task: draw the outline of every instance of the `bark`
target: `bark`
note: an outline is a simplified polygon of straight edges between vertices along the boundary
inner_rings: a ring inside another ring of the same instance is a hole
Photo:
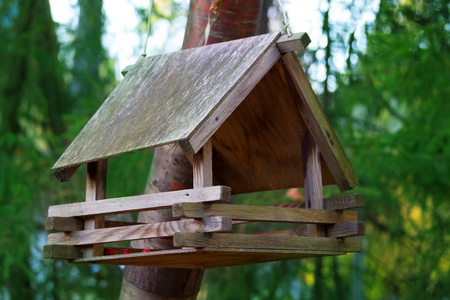
[[[183,45],[183,49],[204,45],[204,32],[209,16],[211,29],[207,42],[209,44],[251,36],[257,33],[263,0],[249,0],[245,1],[237,0],[191,0],[187,26]],[[120,299],[195,299],[199,290],[203,274],[202,270],[147,267],[130,267],[124,268],[124,277]],[[192,167],[181,148],[174,145],[169,145],[157,149],[154,155],[151,172],[148,180],[146,192],[152,193],[183,189],[192,187]],[[140,213],[138,219],[143,222],[155,222],[173,219],[170,210]],[[165,249],[173,247],[170,240],[154,240],[150,241],[137,241],[132,243],[132,247],[160,249]],[[210,14],[210,7],[216,8],[217,15]]]

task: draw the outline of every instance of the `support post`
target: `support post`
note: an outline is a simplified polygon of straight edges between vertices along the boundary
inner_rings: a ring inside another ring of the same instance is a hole
[[[193,155],[193,185],[194,189],[201,187],[208,187],[213,185],[212,154],[212,143],[209,139],[197,154]]]
[[[306,208],[313,209],[324,209],[323,200],[322,178],[321,167],[320,152],[309,131],[310,130],[305,129],[302,135],[303,169],[304,185]],[[318,225],[308,224],[307,227],[309,236],[326,237],[326,230],[325,225]]]
[[[106,180],[107,160],[103,159],[95,162],[88,163],[87,166],[86,197],[86,202],[94,201],[104,199],[106,198]],[[93,229],[104,228],[104,222],[105,224],[104,216],[97,216],[99,217],[89,218],[85,219],[84,228],[86,230],[91,230]],[[103,255],[103,244],[95,244],[95,245],[83,248],[83,257],[88,257],[99,256]]]

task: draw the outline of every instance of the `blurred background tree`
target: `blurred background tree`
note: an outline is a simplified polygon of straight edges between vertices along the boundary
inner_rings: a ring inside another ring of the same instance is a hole
[[[331,258],[280,262],[209,270],[205,274],[199,295],[203,299],[447,299],[450,294],[450,235],[446,229],[450,227],[450,183],[448,179],[450,158],[449,78],[449,2],[444,0],[413,1],[403,0],[321,0],[320,8],[322,15],[322,36],[310,36],[321,42],[301,55],[325,109],[360,178],[360,185],[351,193],[363,193],[366,207],[360,212],[367,226],[363,253]],[[113,60],[103,45],[105,18],[102,1],[78,0],[79,20],[77,28],[64,32],[72,38],[63,44],[58,42],[48,0],[0,1],[0,195],[0,242],[0,299],[113,299],[119,296],[121,272],[118,267],[68,265],[62,261],[42,261],[39,250],[45,242],[43,223],[48,205],[81,201],[84,197],[84,178],[80,174],[64,184],[57,184],[49,170],[58,157],[111,91],[116,83]],[[144,151],[109,160],[110,170],[121,169],[121,174],[108,172],[108,196],[113,197],[143,193],[152,155]],[[186,7],[173,0],[160,0],[151,21],[166,20],[174,23],[178,15],[187,15]],[[264,3],[259,32],[280,29],[280,10],[277,3],[268,0]],[[290,201],[286,191],[237,196],[235,202],[268,204]],[[357,31],[356,25],[369,9],[377,16],[361,33]],[[325,189],[326,196],[339,193],[334,187]],[[343,22],[332,17],[336,13],[348,16]],[[145,11],[139,9],[141,16],[146,17]],[[272,229],[266,226],[255,230]]]

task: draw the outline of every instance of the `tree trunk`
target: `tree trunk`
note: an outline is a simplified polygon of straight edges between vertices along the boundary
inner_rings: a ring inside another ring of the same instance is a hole
[[[257,33],[263,0],[249,0],[245,1],[235,0],[191,0],[187,25],[183,47],[185,49],[203,45],[205,38],[204,31],[210,19],[211,30],[206,43],[210,44],[251,36]],[[124,269],[124,277],[120,299],[195,299],[199,290],[203,274],[202,270],[147,267],[137,267],[129,266]],[[146,189],[147,194],[188,188],[192,188],[192,167],[181,148],[174,145],[169,145],[157,149],[154,155],[152,167]],[[142,222],[154,222],[173,219],[170,210],[140,213],[138,219]],[[150,241],[140,241],[132,242],[132,247],[160,249],[173,248],[172,244],[166,240],[154,240]],[[210,11],[211,7],[215,8],[217,13],[213,15]]]

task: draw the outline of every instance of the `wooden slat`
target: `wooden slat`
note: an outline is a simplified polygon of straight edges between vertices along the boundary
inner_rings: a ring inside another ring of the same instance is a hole
[[[49,234],[47,238],[47,244],[73,245],[87,245],[99,243],[107,243],[128,241],[153,238],[172,237],[175,232],[231,232],[232,228],[231,218],[227,217],[209,217],[202,220],[183,220],[140,225],[136,225],[123,227],[76,231],[69,233],[57,233]]]
[[[60,217],[47,217],[45,220],[45,231],[55,231],[64,232],[82,230],[84,229],[84,221],[82,218]],[[145,223],[134,222],[115,220],[105,220],[105,228],[126,226],[133,225],[140,225]]]
[[[364,207],[363,196],[358,194],[353,194],[355,195],[340,195],[332,197],[326,198],[324,200],[324,209],[329,210],[340,210],[351,209],[360,208]]]
[[[86,195],[86,203],[94,203],[98,200],[106,199],[106,185],[107,163],[106,159],[88,163],[87,168]],[[97,216],[85,219],[84,226],[84,230],[92,230],[100,228],[104,228],[104,216]],[[83,256],[86,257],[98,256],[103,254],[103,245],[98,243],[88,247],[83,248]]]
[[[259,59],[255,65],[251,67],[246,75],[230,92],[221,104],[206,120],[195,132],[187,141],[179,143],[187,153],[192,154],[196,153],[212,136],[242,102],[263,77],[273,66],[278,61],[281,56],[280,52],[276,46],[272,45]]]
[[[218,233],[203,234],[205,233],[193,233],[179,232],[174,235],[174,247],[194,247],[198,248],[211,247],[221,248],[219,247],[245,249],[270,249],[290,250],[288,249],[311,250],[340,251],[353,252],[357,252],[361,251],[361,241],[357,239],[342,239],[322,237],[310,237],[288,236],[236,234]]]
[[[275,42],[281,34],[273,33],[169,53],[140,59],[114,90],[52,168],[55,173],[67,167],[131,152],[188,140],[230,93],[244,78],[261,57]]]
[[[250,206],[227,204],[212,204],[190,203],[178,203],[173,205],[172,209],[174,217],[201,218],[212,216],[228,216],[234,220],[258,221],[273,222],[306,223],[317,224],[330,224],[357,221],[357,211],[344,211],[340,212],[321,210],[305,209],[274,207]]]
[[[363,236],[365,231],[363,222],[347,222],[349,223],[332,224],[334,225],[327,226],[326,231],[327,236],[332,237],[346,237],[359,236]]]
[[[347,252],[337,251],[301,250],[278,250],[256,249],[248,249],[226,248],[212,248],[196,249],[192,248],[164,250],[160,251],[153,251],[145,253],[138,253],[96,257],[92,258],[84,258],[76,259],[70,262],[77,263],[101,264],[118,265],[130,265],[139,266],[179,268],[198,269],[205,269],[238,265],[244,265],[281,260],[305,258],[344,254]]]
[[[309,45],[311,41],[308,35],[304,32],[299,32],[301,33],[297,33],[293,34],[290,38],[288,35],[283,35],[277,40],[276,45],[281,53],[284,53],[292,51],[304,50]]]
[[[42,255],[44,259],[72,259],[84,257],[80,247],[64,245],[45,245],[43,248]]]
[[[326,227],[326,237],[343,237],[364,236],[364,222],[348,222],[344,223],[333,224]],[[308,236],[308,229],[304,227],[302,228],[298,228],[294,229],[277,231],[271,232],[257,233],[260,235],[271,235],[294,236]]]
[[[343,150],[343,149],[336,135],[323,111],[319,101],[309,82],[297,57],[293,52],[288,52],[282,58],[286,71],[290,76],[286,77],[291,87],[294,98],[299,99],[297,104],[300,113],[318,146],[323,157],[335,180],[341,191],[351,190],[357,184],[358,180],[355,172]]]
[[[231,197],[231,191],[229,187],[223,186],[215,186],[206,188],[174,191],[162,193],[148,194],[137,196],[109,199],[96,201],[91,203],[83,202],[59,205],[49,207],[48,214],[49,217],[59,216],[60,217],[88,217],[98,215],[106,215],[157,209],[170,208],[173,204],[181,202],[203,202],[230,201]]]

